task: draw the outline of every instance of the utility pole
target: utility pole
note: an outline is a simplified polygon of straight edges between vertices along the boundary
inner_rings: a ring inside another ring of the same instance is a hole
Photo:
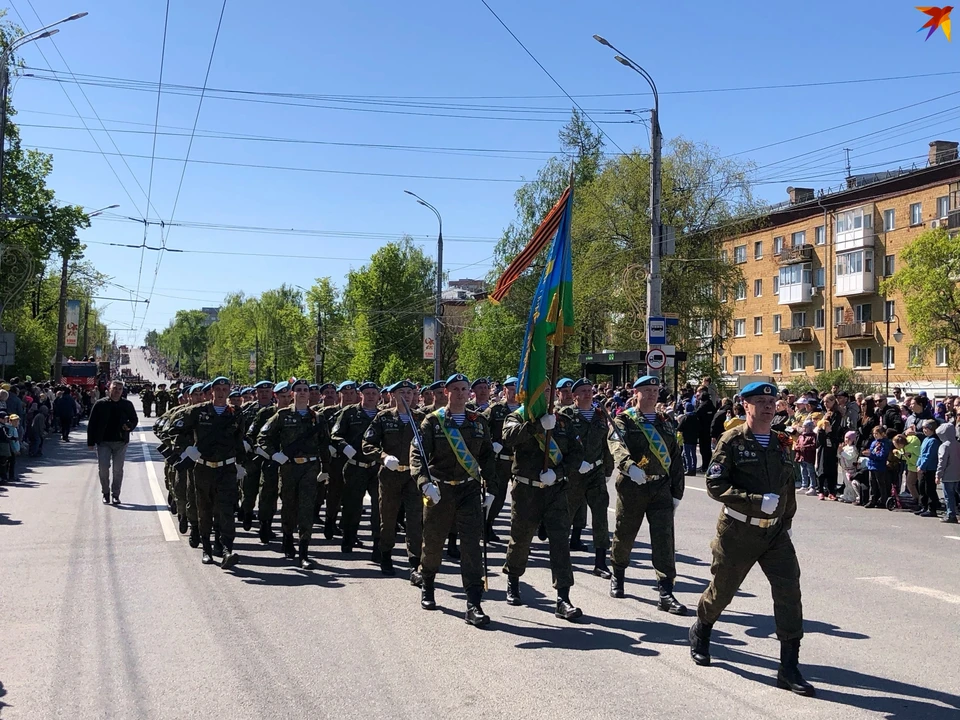
[[[254,380],[256,381],[257,376],[259,376],[260,372],[260,354],[259,337],[259,333],[255,331],[255,371]]]
[[[323,382],[324,376],[325,344],[323,341],[323,328],[322,315],[320,311],[319,301],[317,307],[317,336],[316,351],[315,382],[319,384]]]
[[[408,190],[403,191],[415,198],[418,203],[431,210],[437,216],[439,227],[437,246],[437,267],[435,309],[435,334],[434,381],[440,380],[441,366],[441,337],[442,331],[441,327],[442,303],[443,258],[442,217],[437,209],[414,193]]]
[[[59,298],[59,309],[56,352],[54,361],[53,376],[54,382],[59,382],[62,377],[63,349],[65,325],[66,300],[67,290],[69,253],[65,248],[62,254],[62,265]]]
[[[88,298],[84,315],[84,324],[83,347],[82,353],[84,357],[88,356],[89,323],[89,321],[91,299]]]

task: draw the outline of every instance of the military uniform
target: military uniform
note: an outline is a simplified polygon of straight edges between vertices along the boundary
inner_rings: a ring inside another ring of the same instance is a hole
[[[177,418],[192,405],[186,404],[171,408],[162,418],[163,424],[158,435],[163,443],[170,446],[170,453],[168,462],[174,487],[180,532],[185,532],[184,525],[189,527],[189,544],[195,548],[200,546],[200,537],[196,503],[196,497],[192,469],[186,464],[180,464],[181,455],[192,442],[188,435],[174,435],[171,431]],[[200,384],[193,386],[199,392]],[[183,390],[189,396],[191,391]]]
[[[246,429],[245,438],[259,458],[254,466],[259,468],[257,486],[252,481],[244,483],[245,492],[243,508],[244,512],[252,511],[253,497],[257,497],[257,515],[259,526],[258,536],[262,543],[266,543],[273,539],[272,524],[277,511],[279,492],[279,468],[262,449],[257,447],[257,440],[264,425],[278,412],[277,405],[269,405],[258,409],[255,413],[252,420]]]
[[[504,505],[512,474],[512,470],[514,453],[512,448],[506,448],[503,442],[503,425],[507,416],[519,406],[515,404],[512,409],[505,400],[490,405],[483,414],[489,425],[496,457],[496,472],[492,482],[488,483],[487,492],[493,495],[494,499],[486,517],[486,530],[488,541],[493,542],[499,542],[500,538],[495,533],[493,527]],[[511,379],[516,383],[516,378],[507,378],[508,383]]]
[[[343,471],[347,458],[338,452],[335,445],[331,444],[330,448],[331,458],[329,469],[329,477],[326,483],[318,489],[318,507],[325,504],[324,519],[324,535],[327,540],[331,539],[339,532],[337,528],[337,520],[341,505],[344,482]],[[333,428],[342,409],[339,405],[322,407],[319,411],[327,423],[329,428]]]
[[[683,496],[685,481],[681,450],[672,423],[662,414],[658,414],[651,420],[632,407],[617,416],[614,421],[615,430],[608,435],[608,442],[618,474],[615,484],[617,493],[616,522],[611,552],[614,576],[611,581],[611,597],[624,597],[624,578],[634,543],[645,516],[649,523],[652,561],[657,577],[660,594],[659,609],[676,614],[686,614],[686,609],[673,596],[673,587],[676,574],[674,530],[674,509]],[[634,383],[635,389],[647,386],[659,388],[659,378],[645,375]]]
[[[253,521],[253,512],[263,478],[263,467],[270,457],[264,458],[262,454],[256,452],[259,432],[276,411],[276,406],[271,402],[262,406],[255,400],[242,406],[241,412],[244,431],[244,446],[248,453],[245,465],[246,474],[241,482],[241,521],[245,530],[251,529]],[[269,387],[272,391],[273,383],[266,381],[260,381],[254,386],[254,390]],[[270,516],[271,522],[276,510],[276,501],[274,497]],[[268,475],[273,471],[268,469]]]
[[[172,402],[171,394],[166,390],[164,384],[160,384],[155,395],[156,414],[159,416],[165,413]]]
[[[145,417],[150,417],[154,401],[154,395],[153,391],[150,387],[146,387],[140,394],[143,412]],[[158,409],[157,416],[162,414]]]

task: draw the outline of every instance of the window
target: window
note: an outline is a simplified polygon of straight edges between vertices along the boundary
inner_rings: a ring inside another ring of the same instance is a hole
[[[762,279],[754,279],[754,297],[762,297]]]
[[[795,264],[782,267],[779,272],[779,278],[780,286],[802,284],[811,285],[811,266],[809,262],[802,264]]]
[[[949,196],[937,197],[936,204],[938,218],[948,218],[950,202]]]
[[[762,241],[756,241],[754,244],[754,258],[758,260],[763,257],[763,245]]]
[[[844,357],[843,350],[834,350],[833,355],[833,367],[834,369],[843,367]]]
[[[837,325],[843,324],[843,320],[844,312],[842,307],[834,307],[834,326],[839,326]]]
[[[883,210],[883,230],[888,232],[895,229],[895,209],[891,209]]]
[[[694,321],[693,324],[693,332],[696,337],[703,338],[712,338],[712,322],[708,319],[701,318]]]
[[[734,246],[734,263],[739,264],[745,263],[747,259],[746,252],[746,245]]]
[[[857,209],[837,213],[836,218],[836,230],[837,234],[856,230],[872,228],[872,216],[870,212],[864,212],[864,208],[855,208]]]
[[[854,348],[854,369],[869,369],[871,366],[871,348]]]
[[[720,364],[722,373],[725,374],[728,372],[728,359],[725,356],[721,358]]]
[[[779,333],[781,329],[781,317],[780,313],[773,316],[773,333]]]
[[[914,368],[923,366],[923,350],[921,346],[917,345],[913,345],[909,347],[908,356],[908,366]]]
[[[859,250],[853,252],[841,253],[836,256],[836,275],[839,276],[864,273],[872,273],[873,254],[873,250]]]
[[[922,224],[922,203],[912,203],[909,208],[910,214],[910,225],[914,226]]]
[[[779,276],[774,276],[773,281],[773,292],[774,296],[779,295]]]
[[[793,312],[791,320],[791,328],[801,328],[806,327],[806,311],[800,311],[798,312]]]
[[[818,329],[824,328],[825,322],[825,310],[821,308],[816,310],[815,312],[814,327]]]
[[[824,288],[825,284],[825,268],[821,267],[822,268],[817,268],[814,272],[814,287]]]
[[[741,281],[736,287],[736,291],[735,300],[746,300],[746,283]]]
[[[872,319],[872,304],[861,304],[854,306],[854,310],[855,322],[861,323],[873,320]]]
[[[825,238],[825,225],[820,225],[815,227],[815,245],[824,245],[826,241]]]
[[[728,335],[728,324],[724,321],[719,322],[719,334],[722,339],[726,339]]]
[[[941,367],[945,367],[949,365],[949,352],[947,347],[943,346],[938,346],[936,349],[936,365]]]
[[[724,303],[728,301],[728,290],[726,287],[722,287],[720,293],[720,301]]]
[[[883,354],[884,358],[882,367],[891,369],[895,367],[895,352],[896,348],[891,346],[885,346],[883,349]]]
[[[745,324],[745,319],[734,319],[734,337],[743,337],[746,335]]]
[[[791,352],[791,371],[803,371],[806,365],[805,358],[805,351]]]
[[[756,374],[762,371],[762,354],[754,354],[754,367],[753,369]]]
[[[741,355],[739,356],[734,356],[734,373],[746,373],[746,367],[745,356]]]
[[[778,255],[783,251],[784,237],[780,236],[778,237],[774,237],[773,242],[773,251],[775,255]]]
[[[754,318],[754,335],[762,335],[762,317],[759,316]]]
[[[896,308],[895,307],[895,301],[885,301],[884,306],[884,322],[891,322],[894,317]]]
[[[723,249],[722,251],[721,249],[721,261],[726,264],[729,260],[729,255],[727,250]]]
[[[885,277],[889,277],[895,274],[895,255],[885,255],[884,260],[883,270],[883,274]]]
[[[821,372],[824,368],[824,351],[820,350],[816,350],[814,353],[814,369]]]
[[[772,357],[772,368],[773,372],[778,373],[782,372],[782,353],[774,353]]]
[[[799,247],[805,244],[805,231],[799,231],[791,234],[791,243],[793,248]]]

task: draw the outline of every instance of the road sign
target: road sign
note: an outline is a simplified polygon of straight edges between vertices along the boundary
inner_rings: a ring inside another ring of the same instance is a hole
[[[662,351],[668,358],[674,357],[676,353],[676,345],[660,344],[652,344],[649,346],[649,350],[657,349]]]
[[[666,319],[662,317],[650,317],[647,322],[647,343],[653,345],[662,344],[666,342]]]
[[[646,359],[647,367],[652,370],[659,370],[665,367],[667,358],[665,353],[661,350],[656,348],[647,352]]]

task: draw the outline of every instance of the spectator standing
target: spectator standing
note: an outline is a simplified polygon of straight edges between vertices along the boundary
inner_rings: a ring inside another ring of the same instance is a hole
[[[886,429],[881,424],[873,428],[873,439],[868,450],[863,452],[867,457],[867,468],[869,472],[869,480],[870,484],[869,501],[864,507],[868,508],[885,507],[886,499],[884,492],[888,486],[887,475],[887,459],[892,449],[892,445],[886,434]]]
[[[888,399],[885,395],[879,394],[874,394],[874,403],[878,417],[879,423],[888,429],[901,433],[904,429],[905,423],[896,401],[892,404],[888,403]]]
[[[860,408],[856,403],[851,401],[849,393],[841,390],[836,396],[838,405],[837,409],[841,416],[841,427],[844,432],[858,430],[860,422]]]
[[[25,413],[26,407],[20,396],[20,392],[18,387],[15,385],[10,388],[6,404],[6,410],[11,415],[17,415],[22,417]]]
[[[699,429],[699,441],[701,457],[701,472],[705,473],[710,463],[712,456],[711,433],[711,424],[717,408],[706,389],[701,389],[699,393],[699,400],[696,411]]]
[[[926,420],[921,423],[924,439],[921,448],[918,463],[918,484],[920,495],[920,508],[915,514],[925,517],[936,517],[940,508],[935,479],[938,462],[939,439],[936,434],[937,424],[936,420]]]
[[[59,392],[53,404],[53,413],[58,425],[63,442],[69,442],[69,435],[76,412],[76,403],[68,389],[65,388]]]
[[[123,466],[130,433],[138,425],[138,418],[132,403],[123,397],[124,386],[122,381],[114,380],[110,384],[107,396],[96,403],[93,407],[87,429],[88,433],[87,443],[89,448],[97,447],[100,481],[104,505],[110,502],[119,506],[123,475]],[[113,480],[110,484],[110,467],[112,463],[113,469]]]
[[[13,449],[8,414],[4,411],[0,411],[0,482],[6,482],[13,479],[11,469],[13,466]]]
[[[842,423],[843,417],[839,411],[836,398],[831,394],[827,394],[823,399],[825,414],[818,424],[817,438],[818,470],[817,478],[818,484],[818,496],[821,500],[828,499],[832,501],[837,501],[838,460],[837,456],[843,435]]]
[[[922,432],[918,426],[907,427],[904,433],[907,439],[907,444],[904,449],[903,455],[906,471],[906,486],[908,491],[915,501],[919,504],[920,498],[918,483],[918,464],[922,442],[922,438],[918,433]]]
[[[856,447],[857,433],[851,430],[845,433],[843,446],[838,455],[838,464],[840,469],[844,474],[844,493],[840,500],[841,502],[857,504],[863,504],[867,501],[861,497],[860,482],[855,479],[860,468],[860,457]]]
[[[691,476],[696,474],[697,466],[696,448],[700,437],[700,424],[694,403],[690,401],[685,404],[683,413],[678,423],[678,430],[683,439],[683,455],[686,475]]]
[[[957,441],[956,427],[950,423],[945,423],[936,429],[936,434],[940,441],[940,446],[938,452],[938,462],[936,472],[936,483],[942,485],[947,514],[941,522],[953,524],[958,524],[957,509],[957,490],[960,485],[960,446]]]
[[[817,448],[817,439],[814,429],[814,423],[811,419],[803,423],[801,434],[797,436],[794,444],[795,460],[800,464],[801,488],[808,496],[816,493],[816,483],[814,467]]]
[[[44,405],[37,407],[30,421],[30,442],[29,457],[37,457],[42,455],[42,448],[47,426],[47,418],[49,414],[49,408]]]

